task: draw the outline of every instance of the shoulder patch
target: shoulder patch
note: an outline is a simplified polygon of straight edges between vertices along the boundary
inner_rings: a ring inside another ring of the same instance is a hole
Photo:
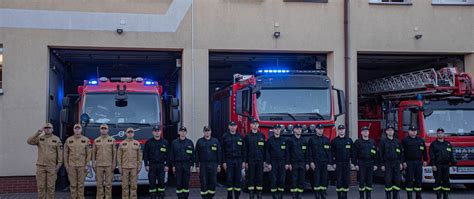
[[[43,138],[38,139],[41,141],[42,141],[46,140]]]
[[[52,141],[53,143],[57,143],[57,140],[53,139]]]
[[[136,142],[132,143],[137,146],[140,145]]]
[[[95,140],[95,142],[100,143],[101,141],[102,140],[99,139]]]
[[[73,140],[69,140],[70,145],[71,144],[75,142]]]
[[[83,140],[80,142],[85,143],[86,143],[86,140]]]
[[[113,142],[113,140],[111,139],[106,140],[109,142]]]
[[[128,144],[126,142],[122,142],[121,145],[126,146]]]

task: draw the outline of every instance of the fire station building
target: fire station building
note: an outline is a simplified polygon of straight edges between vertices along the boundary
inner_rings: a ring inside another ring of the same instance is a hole
[[[336,124],[345,123],[352,138],[357,138],[358,104],[358,82],[386,76],[434,67],[439,68],[449,66],[474,74],[474,1],[468,0],[258,0],[97,0],[86,1],[64,0],[17,0],[0,2],[0,193],[18,190],[18,186],[6,185],[16,180],[22,184],[34,183],[36,149],[26,143],[26,139],[40,128],[46,121],[54,124],[56,133],[60,132],[60,115],[63,97],[76,94],[78,85],[89,79],[103,76],[142,77],[158,81],[167,93],[178,98],[181,115],[179,125],[187,126],[189,138],[195,141],[202,136],[202,127],[209,124],[212,119],[212,93],[233,81],[233,74],[253,74],[258,70],[268,69],[307,70],[324,70],[333,86],[345,91],[347,110],[346,116],[338,117]]]

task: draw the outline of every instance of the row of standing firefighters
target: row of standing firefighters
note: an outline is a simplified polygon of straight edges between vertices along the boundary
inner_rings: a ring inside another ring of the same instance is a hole
[[[229,122],[229,130],[219,141],[211,136],[211,129],[206,126],[203,130],[204,136],[197,141],[196,146],[187,137],[186,127],[179,128],[179,137],[170,144],[162,138],[160,126],[153,127],[153,136],[144,145],[143,153],[139,142],[133,139],[135,129],[131,128],[126,129],[127,139],[115,147],[116,140],[108,135],[108,126],[104,124],[100,126],[101,135],[91,144],[88,138],[82,135],[82,127],[78,123],[74,127],[74,135],[68,138],[63,147],[59,138],[52,134],[52,125],[48,123],[28,139],[28,143],[38,147],[37,173],[36,174],[39,198],[53,198],[57,171],[64,161],[70,183],[71,198],[84,198],[84,182],[87,170],[91,165],[96,174],[97,186],[97,198],[111,198],[113,171],[118,166],[122,181],[122,198],[137,198],[137,176],[141,168],[142,159],[148,172],[151,198],[164,199],[165,183],[165,173],[171,168],[176,178],[176,192],[179,199],[187,199],[189,195],[189,182],[192,169],[199,171],[202,198],[213,198],[216,190],[217,173],[224,169],[226,176],[228,199],[239,198],[242,186],[242,169],[245,169],[249,198],[262,199],[264,166],[270,170],[271,191],[273,199],[282,199],[285,188],[285,174],[289,171],[291,178],[290,190],[294,199],[302,198],[306,171],[313,170],[313,188],[316,199],[325,199],[328,186],[328,170],[335,169],[336,179],[336,190],[338,198],[345,199],[349,190],[350,178],[350,171],[356,169],[358,173],[360,198],[371,198],[373,173],[379,167],[384,174],[386,198],[398,199],[401,186],[401,171],[405,170],[407,199],[411,199],[414,191],[417,199],[421,199],[422,166],[426,166],[428,157],[424,141],[417,136],[417,130],[414,126],[409,128],[408,136],[400,142],[394,136],[394,127],[388,126],[385,130],[387,137],[381,141],[379,148],[369,136],[369,128],[363,127],[361,131],[362,137],[354,142],[347,136],[344,125],[338,125],[338,136],[331,141],[323,135],[324,125],[317,125],[316,135],[307,139],[301,135],[302,129],[301,125],[296,125],[293,131],[294,137],[280,137],[281,128],[279,124],[272,128],[273,134],[267,141],[259,129],[258,120],[252,120],[251,125],[251,132],[244,137],[239,133],[235,122]],[[444,130],[440,128],[437,132],[438,139],[430,145],[430,164],[433,168],[435,180],[434,189],[439,199],[443,197],[447,199],[450,190],[449,177],[449,166],[455,164],[451,144],[444,140]]]

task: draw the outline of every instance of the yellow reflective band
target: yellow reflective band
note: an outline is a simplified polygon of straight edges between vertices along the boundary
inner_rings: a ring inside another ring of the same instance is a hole
[[[408,192],[412,192],[413,190],[413,188],[408,188],[407,186],[406,191]]]
[[[450,188],[448,187],[442,187],[442,190],[445,191],[450,191]]]
[[[185,193],[189,193],[189,189],[182,189],[182,192]]]
[[[420,146],[420,150],[424,150],[425,149],[424,146]]]
[[[286,149],[286,145],[281,145],[281,149]]]
[[[158,190],[154,189],[151,189],[150,188],[149,193],[154,193]]]
[[[397,153],[400,153],[400,149],[398,147],[396,150]]]
[[[387,187],[389,188],[385,187],[385,191],[392,191],[392,187]]]
[[[259,147],[260,146],[264,146],[264,142],[258,142]]]
[[[166,190],[163,188],[158,188],[158,192],[164,192]]]
[[[327,190],[327,187],[321,186],[320,185],[319,190]]]
[[[234,188],[234,191],[241,191],[241,188]]]
[[[365,187],[361,188],[359,188],[359,191],[365,191]]]
[[[416,187],[413,189],[418,192],[423,190],[421,189],[423,188]]]
[[[436,191],[441,190],[442,187],[440,186],[438,187],[433,187],[433,190]]]
[[[290,192],[297,192],[297,189],[291,189]]]
[[[329,149],[331,147],[328,145],[324,145],[324,149]]]
[[[213,146],[212,145],[211,150],[216,151],[217,149],[217,147]]]
[[[238,146],[239,145],[240,145],[244,144],[240,141],[237,141]]]
[[[256,190],[263,190],[263,187],[257,186],[256,185]]]
[[[346,150],[347,149],[350,149],[351,147],[351,145],[345,145]]]
[[[345,192],[349,192],[349,189],[347,188],[343,188],[344,193]]]
[[[313,189],[314,191],[318,191],[319,189],[319,187],[314,187]]]
[[[451,148],[447,148],[447,151],[450,152],[453,150]]]
[[[233,187],[229,187],[228,189],[227,187],[227,191],[233,191],[235,189]]]
[[[392,186],[392,189],[395,190],[399,191],[400,189],[400,187],[396,186]]]
[[[256,188],[254,187],[248,187],[249,188],[247,189],[252,191]]]
[[[166,152],[166,148],[160,148],[161,153],[162,152]]]
[[[192,150],[188,150],[190,149],[186,150],[186,153],[191,154],[192,154]]]
[[[208,194],[215,194],[215,191],[213,190],[208,190],[208,192],[207,190]]]
[[[179,193],[183,193],[183,191],[181,190],[176,190],[176,193],[181,194]]]
[[[376,150],[375,149],[371,149],[371,153],[374,154],[376,154]]]
[[[276,192],[278,190],[276,189],[271,189],[271,192]]]
[[[302,150],[306,150],[307,147],[304,145],[302,146]]]
[[[201,190],[200,194],[203,195],[207,195],[208,191],[202,192]]]
[[[365,190],[370,191],[374,190],[371,188],[373,187],[365,187]]]
[[[278,191],[283,192],[284,190],[284,188],[278,188]]]

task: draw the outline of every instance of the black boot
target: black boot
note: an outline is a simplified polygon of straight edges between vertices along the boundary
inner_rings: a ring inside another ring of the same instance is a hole
[[[299,191],[297,194],[297,199],[301,199],[302,198],[301,194],[302,195]]]
[[[320,199],[321,194],[320,193],[319,191],[315,191],[314,194],[315,192],[315,199]]]
[[[421,192],[422,191],[416,191],[416,199],[422,199]]]
[[[293,192],[292,195],[292,199],[297,199],[297,193]]]
[[[342,194],[342,192],[337,192],[337,198],[339,199],[343,199]]]
[[[240,191],[234,191],[234,199],[239,199],[240,195]]]
[[[232,194],[234,193],[232,191],[228,191],[227,194],[227,199],[233,199],[232,195],[233,196]]]
[[[156,193],[150,193],[150,199],[156,199]]]
[[[160,193],[159,194],[159,199],[164,199],[165,198],[165,194],[166,193],[162,192]]]
[[[184,193],[183,199],[188,199],[189,197],[189,193]]]
[[[278,199],[278,193],[276,192],[272,192],[272,199]]]
[[[322,199],[326,199],[326,193],[327,195],[326,191],[322,191],[320,192],[321,198]]]
[[[436,191],[436,198],[438,199],[442,199],[443,193],[442,195],[441,191]]]
[[[249,199],[255,199],[255,193],[252,191],[250,191],[249,194]]]
[[[445,199],[449,199],[448,195],[448,191],[444,191],[443,194],[443,198]]]
[[[359,193],[360,197],[360,199],[364,199],[365,193],[364,191],[360,191]]]
[[[365,195],[366,193],[366,199],[371,199],[371,191],[366,191]]]
[[[262,193],[263,192],[259,191],[257,193],[257,199],[262,199]]]
[[[283,199],[283,192],[279,192],[278,195],[278,199]]]
[[[343,192],[343,199],[348,199],[348,195],[347,197],[348,192]]]
[[[389,191],[384,192],[386,193],[386,199],[391,199],[392,197],[392,193]]]
[[[393,191],[393,197],[391,198],[395,199],[399,199],[399,191]]]
[[[413,199],[412,194],[412,192],[411,191],[407,191],[407,199]]]

